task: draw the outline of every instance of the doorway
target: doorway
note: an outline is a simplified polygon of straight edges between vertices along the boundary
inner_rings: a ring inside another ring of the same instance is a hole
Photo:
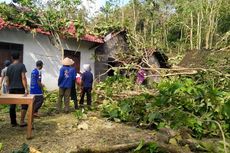
[[[4,61],[7,60],[11,60],[11,56],[12,52],[19,52],[20,54],[20,62],[24,63],[23,62],[23,45],[21,44],[8,43],[4,42],[0,42],[0,56],[1,54],[0,59],[0,69],[1,71],[4,67]]]
[[[64,50],[64,57],[68,57],[72,59],[72,61],[73,59],[75,63],[74,64],[75,69],[76,67],[76,72],[79,73],[80,71],[80,54],[81,56],[80,52],[78,52],[71,50]]]

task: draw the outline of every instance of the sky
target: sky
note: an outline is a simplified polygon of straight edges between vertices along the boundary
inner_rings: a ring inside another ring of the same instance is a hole
[[[84,6],[86,6],[90,12],[91,15],[93,15],[97,13],[100,9],[100,7],[101,7],[105,4],[106,0],[92,0],[96,3],[92,3],[86,0],[82,0]],[[13,1],[11,0],[0,0],[0,2],[4,2],[9,3]],[[125,4],[130,0],[121,0],[122,3]]]

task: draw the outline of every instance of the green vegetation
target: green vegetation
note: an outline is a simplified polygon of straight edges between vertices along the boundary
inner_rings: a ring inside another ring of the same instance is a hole
[[[93,97],[95,101],[104,103],[100,107],[101,115],[117,122],[123,122],[140,127],[159,130],[162,128],[170,128],[176,130],[184,128],[188,129],[192,131],[191,135],[195,138],[199,139],[204,138],[219,138],[223,139],[222,145],[226,153],[226,142],[225,138],[230,138],[230,97],[229,64],[230,26],[229,22],[230,12],[230,2],[223,0],[208,1],[206,0],[180,0],[172,1],[164,0],[160,1],[154,0],[132,0],[123,6],[122,1],[112,0],[108,0],[101,9],[100,13],[91,20],[88,19],[88,11],[84,8],[79,8],[81,0],[55,0],[46,2],[42,2],[31,0],[18,0],[19,7],[0,3],[0,17],[9,23],[19,24],[30,28],[32,33],[37,29],[49,31],[54,38],[55,44],[64,54],[60,36],[73,36],[79,39],[86,31],[102,37],[111,32],[116,32],[125,29],[127,33],[128,50],[125,55],[122,51],[116,53],[113,58],[118,62],[122,63],[122,70],[129,71],[127,77],[116,75],[112,77],[108,77],[105,81],[95,85]],[[182,71],[176,70],[158,70],[155,65],[148,64],[149,58],[156,48],[160,48],[174,56],[173,64],[178,64],[186,50],[190,51],[182,61],[180,65],[184,67],[197,67],[203,69],[199,73],[191,75],[183,75],[173,74],[161,79],[159,83],[152,82],[149,76],[147,86],[135,84],[135,74],[131,73],[144,65],[149,65],[145,67],[152,74],[157,74],[162,75]],[[58,95],[58,91],[50,92],[45,91],[45,102],[43,107],[48,113],[54,111]],[[143,140],[135,150],[135,152],[158,152],[159,147],[156,143],[152,143],[145,145]],[[78,120],[85,118],[85,110],[79,109],[74,114]],[[4,112],[8,111],[7,105],[0,105],[0,110]],[[28,146],[24,144],[21,149],[28,149]],[[76,33],[71,35],[75,28]],[[112,68],[116,71],[120,68]],[[0,151],[2,147],[2,143],[0,143]]]
[[[164,127],[169,127],[176,129],[183,127],[189,127],[193,132],[193,136],[199,138],[206,136],[221,136],[221,131],[218,125],[220,124],[226,136],[230,136],[229,130],[230,130],[229,124],[230,119],[229,112],[230,97],[229,92],[230,83],[228,79],[224,79],[223,76],[210,76],[210,73],[200,73],[190,78],[184,77],[173,77],[169,79],[164,79],[158,84],[153,85],[157,91],[155,94],[151,94],[144,91],[138,95],[124,97],[117,100],[113,99],[113,93],[121,93],[122,87],[114,88],[118,85],[118,81],[111,81],[115,78],[110,78],[104,82],[108,82],[108,88],[104,88],[106,94],[104,103],[102,106],[102,115],[116,121],[130,122],[134,122],[140,125],[147,124],[149,128],[158,129]],[[123,87],[127,86],[126,82],[124,77]],[[122,86],[122,82],[119,81],[119,86]],[[118,80],[122,80],[120,76]]]
[[[9,106],[5,104],[2,104],[1,106],[0,104],[0,108],[1,112],[8,112],[9,110]]]
[[[222,0],[211,1],[203,0],[198,0],[194,1],[184,0],[169,1],[165,0],[160,1],[152,0],[131,0],[124,6],[123,1],[111,0],[107,0],[106,4],[103,7],[100,14],[92,21],[91,27],[98,27],[99,24],[102,29],[110,23],[110,28],[114,25],[119,25],[123,29],[127,29],[129,32],[131,40],[133,45],[138,46],[137,44],[141,42],[141,48],[146,47],[158,47],[172,53],[180,53],[188,50],[188,49],[192,50],[196,49],[200,50],[204,48],[206,49],[221,48],[225,47],[229,45],[229,35],[230,27],[228,23],[230,14],[228,10],[230,8],[230,4],[226,1]],[[107,33],[114,31],[108,29]]]
[[[153,153],[160,153],[160,151],[158,151],[158,147],[157,144],[153,143],[149,143],[148,145],[144,145],[144,141],[142,140],[138,146],[134,151],[134,153],[148,153],[146,152]]]
[[[1,144],[0,142],[0,152],[2,150],[3,146],[2,142]]]
[[[44,93],[44,97],[45,99],[42,107],[44,111],[45,111],[49,114],[55,111],[56,109],[56,103],[58,99],[58,92],[57,90],[50,92],[45,89]]]
[[[21,8],[14,7],[3,3],[0,4],[0,14],[2,18],[6,21],[17,24],[21,24],[21,25],[30,27],[31,29],[36,28],[41,28],[46,31],[51,32],[56,32],[60,34],[61,35],[69,36],[69,34],[67,30],[70,26],[70,24],[72,21],[74,26],[77,30],[75,36],[78,37],[84,34],[84,26],[82,22],[78,19],[76,14],[74,19],[71,17],[66,16],[67,10],[69,11],[68,14],[75,13],[70,10],[74,10],[79,4],[77,1],[71,2],[71,5],[62,2],[58,0],[52,3],[51,3],[46,7],[45,8],[37,6],[39,4],[33,3],[31,2],[33,1],[21,1],[21,3],[23,7]],[[58,11],[55,8],[59,7],[64,8]]]
[[[29,153],[30,151],[29,146],[26,144],[24,142],[19,150],[12,151],[12,153]]]

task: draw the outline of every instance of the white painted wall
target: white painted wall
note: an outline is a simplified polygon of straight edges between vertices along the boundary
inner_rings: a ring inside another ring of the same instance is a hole
[[[28,83],[30,83],[30,75],[31,71],[35,68],[35,64],[37,60],[41,60],[44,62],[43,73],[43,82],[49,90],[53,90],[58,89],[57,80],[58,80],[59,70],[61,66],[61,52],[55,47],[51,44],[49,39],[47,35],[38,34],[34,35],[29,32],[25,32],[20,30],[14,29],[9,30],[7,29],[2,29],[4,30],[0,30],[0,42],[23,44],[23,61],[27,69],[27,75]],[[83,64],[88,63],[86,64],[91,64],[92,70],[93,75],[94,73],[94,61],[92,57],[94,53],[94,49],[89,50],[90,46],[91,43],[87,42],[83,42],[81,41],[80,43],[73,39],[68,39],[70,40],[65,40],[61,41],[63,42],[64,49],[72,50],[81,52],[81,61],[80,66],[82,71]]]
[[[94,75],[94,66],[95,61],[93,57],[95,52],[94,48],[92,49],[90,49],[92,45],[93,44],[88,43],[84,41],[77,42],[75,39],[71,39],[67,40],[64,40],[62,41],[63,45],[64,48],[68,50],[72,50],[79,51],[81,53],[80,66],[80,71],[83,72],[83,64],[90,64],[91,66],[91,70],[93,71],[91,71]]]

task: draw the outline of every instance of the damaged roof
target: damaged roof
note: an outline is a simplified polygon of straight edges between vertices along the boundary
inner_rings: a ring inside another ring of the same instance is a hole
[[[45,34],[43,35],[48,35],[48,36],[52,34],[48,31],[47,31],[40,27],[35,28],[31,28],[31,27],[20,24],[12,23],[13,22],[4,21],[0,16],[0,30],[4,29],[2,28],[13,29],[17,29],[26,31],[30,31],[36,33]],[[90,42],[99,43],[101,44],[104,43],[104,40],[101,38],[90,34],[86,34],[84,35],[79,39],[82,40]],[[66,30],[65,30],[68,34],[69,35],[74,38],[76,38],[76,31],[75,27],[72,22]]]

